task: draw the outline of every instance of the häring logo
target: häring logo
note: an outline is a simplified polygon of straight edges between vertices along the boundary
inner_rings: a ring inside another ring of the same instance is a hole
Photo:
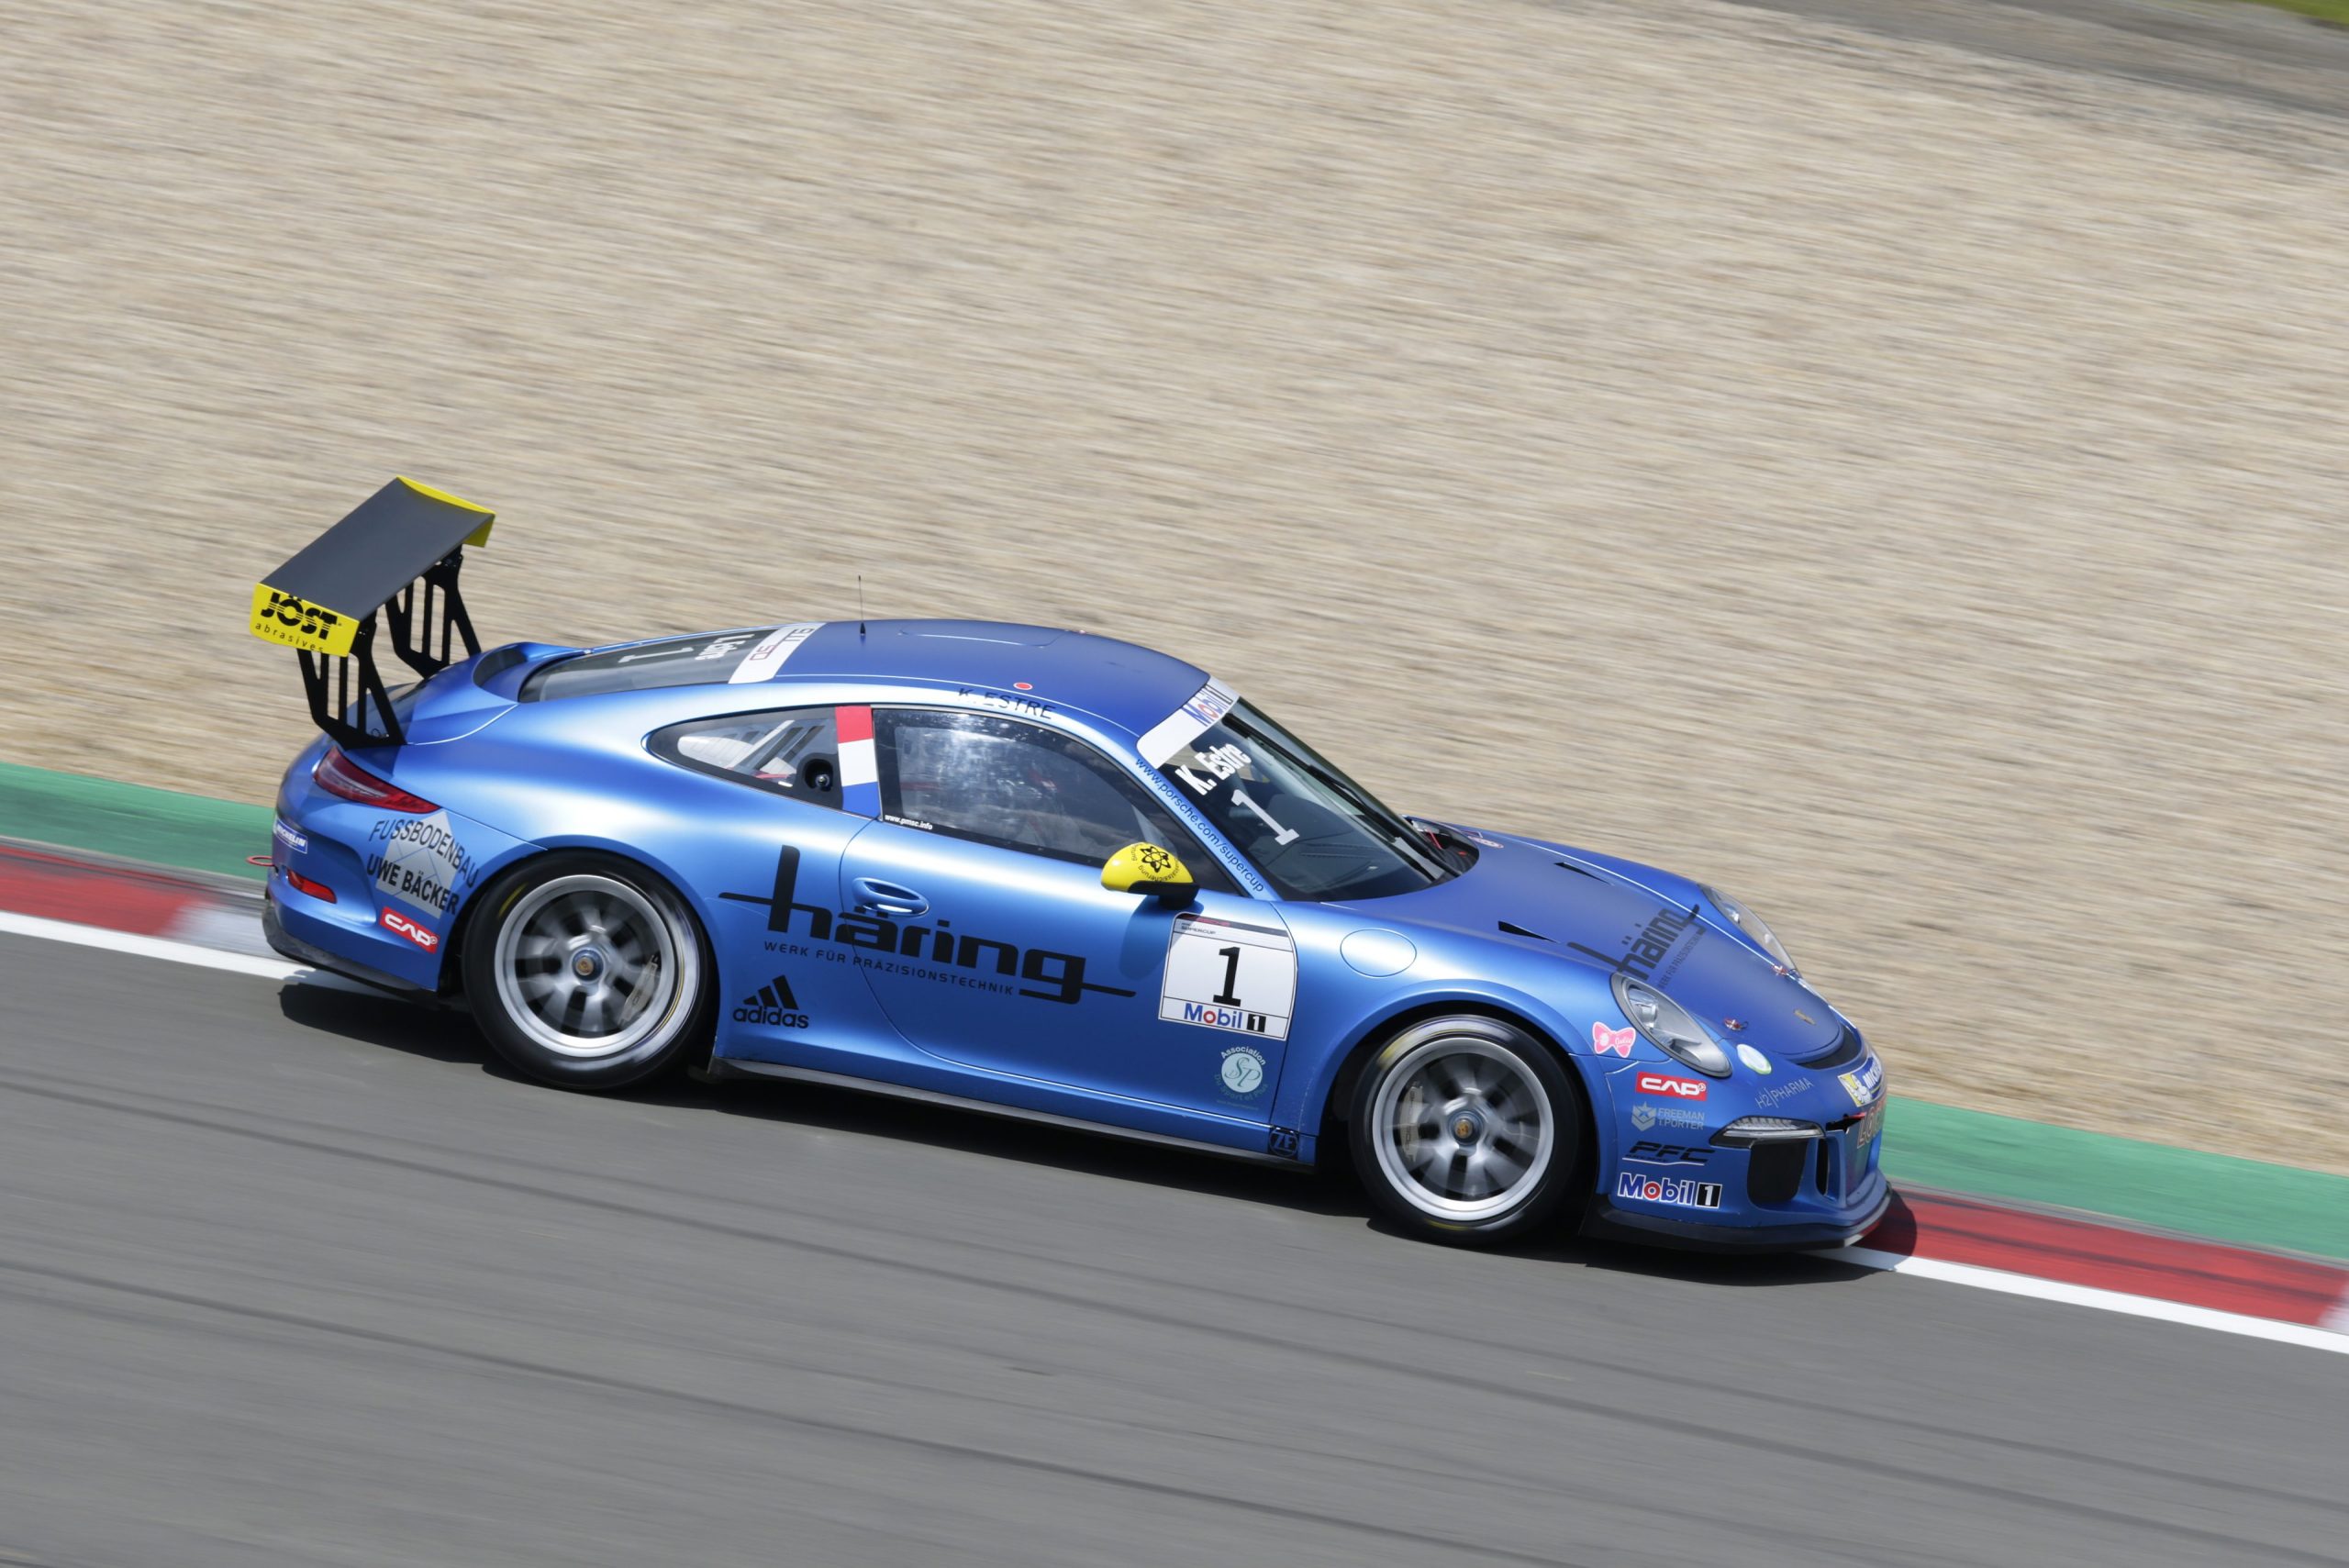
[[[348,655],[356,639],[358,619],[262,584],[254,587],[250,631],[254,636],[300,649],[332,655]]]

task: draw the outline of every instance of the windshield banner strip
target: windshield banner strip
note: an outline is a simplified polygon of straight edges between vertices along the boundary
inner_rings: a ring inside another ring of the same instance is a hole
[[[1166,718],[1156,725],[1138,740],[1138,751],[1152,768],[1161,767],[1176,752],[1197,738],[1206,728],[1222,719],[1236,702],[1236,694],[1212,678],[1206,685]]]
[[[827,623],[808,622],[782,626],[766,634],[728,677],[730,684],[744,684],[767,680],[774,676],[788,659],[817,631]]]

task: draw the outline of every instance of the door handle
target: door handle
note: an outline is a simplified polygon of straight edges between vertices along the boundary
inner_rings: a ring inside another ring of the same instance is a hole
[[[919,917],[927,912],[929,905],[925,897],[911,890],[877,878],[861,877],[852,880],[852,886],[859,900],[854,912],[861,915],[903,917]]]

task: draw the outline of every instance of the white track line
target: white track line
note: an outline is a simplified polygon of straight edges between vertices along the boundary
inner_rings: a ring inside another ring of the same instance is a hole
[[[1814,1254],[1872,1268],[1991,1290],[2349,1354],[2349,1333],[2248,1316],[2021,1274],[1980,1266],[1854,1247]]]
[[[39,938],[279,980],[292,980],[314,974],[312,968],[280,959],[233,952],[168,939],[138,935],[95,927],[0,911],[0,933]]]
[[[1817,1256],[1875,1269],[2334,1351],[2349,1354],[2349,1331],[2286,1323],[1971,1265],[1854,1247],[1817,1252]],[[283,981],[300,980],[336,985],[340,979],[287,961],[220,951],[185,942],[0,911],[0,933],[44,939]],[[2349,1330],[2349,1302],[2344,1302],[2332,1319]],[[344,982],[359,992],[369,988]]]

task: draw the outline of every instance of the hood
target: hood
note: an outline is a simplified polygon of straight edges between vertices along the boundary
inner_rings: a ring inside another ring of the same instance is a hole
[[[1353,906],[1384,920],[1406,920],[1551,955],[1605,974],[1618,971],[1653,984],[1694,1013],[1727,1045],[1749,1044],[1779,1058],[1803,1059],[1822,1053],[1841,1037],[1844,1021],[1798,978],[1783,973],[1698,901],[1675,902],[1651,888],[1689,885],[1678,878],[1625,862],[1605,862],[1516,837],[1479,832],[1480,855],[1475,866],[1446,883]]]

